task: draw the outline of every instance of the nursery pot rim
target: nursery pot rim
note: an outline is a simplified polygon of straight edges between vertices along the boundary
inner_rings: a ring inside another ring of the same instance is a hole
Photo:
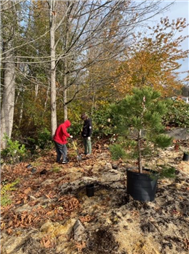
[[[141,175],[150,175],[148,176],[152,175],[150,174],[155,175],[159,176],[160,174],[160,172],[150,169],[146,168],[142,168],[143,173],[142,171],[142,173],[140,173],[138,168],[136,167],[128,167],[130,168],[126,168],[126,172],[127,171],[133,172],[131,173],[138,175],[136,174]],[[146,170],[147,172],[146,174],[145,172]],[[138,171],[135,171],[136,170]]]

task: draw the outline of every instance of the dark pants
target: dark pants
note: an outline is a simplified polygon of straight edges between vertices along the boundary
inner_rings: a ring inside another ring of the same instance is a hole
[[[66,144],[60,144],[56,142],[55,143],[54,141],[57,155],[57,160],[55,161],[60,162],[62,156],[62,161],[66,161],[67,157],[67,148]]]

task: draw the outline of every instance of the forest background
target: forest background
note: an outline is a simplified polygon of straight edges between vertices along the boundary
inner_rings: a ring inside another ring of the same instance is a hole
[[[1,148],[6,148],[11,139],[16,140],[28,147],[45,146],[52,138],[56,129],[57,125],[68,119],[73,123],[69,132],[76,136],[80,134],[82,124],[80,118],[81,112],[86,112],[93,118],[94,136],[112,135],[117,124],[109,109],[111,104],[117,102],[132,92],[132,87],[150,86],[161,92],[162,97],[167,98],[184,95],[189,97],[189,90],[187,84],[189,75],[187,71],[184,79],[180,79],[179,73],[180,61],[187,59],[189,50],[181,47],[182,43],[189,38],[181,33],[188,28],[187,20],[181,16],[174,20],[167,18],[160,18],[159,22],[150,27],[148,20],[160,15],[170,8],[173,3],[167,3],[162,5],[163,1],[135,1],[131,0],[123,1],[59,1],[55,0],[39,1],[5,1],[0,1],[1,27]],[[186,113],[189,112],[187,104],[179,101],[174,101],[165,120],[165,124],[185,127],[189,126]]]

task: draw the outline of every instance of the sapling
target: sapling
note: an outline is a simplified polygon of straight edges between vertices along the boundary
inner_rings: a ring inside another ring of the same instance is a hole
[[[128,95],[122,100],[118,103],[112,106],[112,111],[117,118],[119,128],[118,129],[120,137],[124,133],[128,133],[124,136],[127,141],[130,140],[132,145],[129,148],[133,154],[135,153],[137,157],[138,163],[138,169],[140,173],[142,173],[143,165],[143,157],[150,155],[152,150],[156,150],[158,148],[165,148],[169,146],[172,142],[172,138],[164,134],[163,116],[166,114],[167,107],[165,101],[161,99],[160,93],[149,87],[145,87],[141,89],[136,88],[134,89],[132,95]],[[134,130],[135,134],[135,146],[133,146],[133,139],[131,135],[131,130]],[[110,149],[113,155],[114,151],[113,145]],[[115,152],[119,151],[118,146]],[[123,147],[123,143],[122,141],[121,147]],[[119,155],[123,155],[122,151]]]

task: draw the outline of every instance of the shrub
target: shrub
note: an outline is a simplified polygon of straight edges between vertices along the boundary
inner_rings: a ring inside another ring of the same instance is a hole
[[[97,110],[94,113],[92,117],[93,125],[93,135],[98,136],[102,136],[100,137],[112,135],[115,133],[116,125],[116,119],[114,115],[112,113],[109,107],[106,106],[106,108]]]
[[[14,182],[6,184],[1,188],[1,206],[5,206],[11,204],[12,200],[11,202],[10,193],[15,190],[16,190],[16,186],[19,182],[21,180],[17,179]]]
[[[168,110],[164,118],[164,121],[167,126],[181,127],[185,128],[189,126],[189,104],[185,103],[184,101],[178,100],[172,101],[174,100],[168,100],[171,102],[167,104],[167,106]]]
[[[51,143],[52,139],[50,131],[46,128],[43,129],[43,130],[38,133],[38,137],[36,143],[39,147],[39,148],[44,149],[44,148],[49,146]]]
[[[41,129],[36,132],[35,135],[27,137],[27,148],[32,152],[30,153],[34,154],[37,148],[42,149],[48,148],[50,147],[52,143],[52,139],[51,132],[46,128],[42,129],[41,131]]]
[[[25,146],[25,145],[18,143],[20,142],[16,140],[14,141],[10,139],[6,136],[5,135],[6,142],[7,140],[7,145],[5,149],[3,149],[1,155],[2,155],[2,159],[8,161],[9,163],[13,163],[21,161],[27,154],[25,153],[27,152]]]

